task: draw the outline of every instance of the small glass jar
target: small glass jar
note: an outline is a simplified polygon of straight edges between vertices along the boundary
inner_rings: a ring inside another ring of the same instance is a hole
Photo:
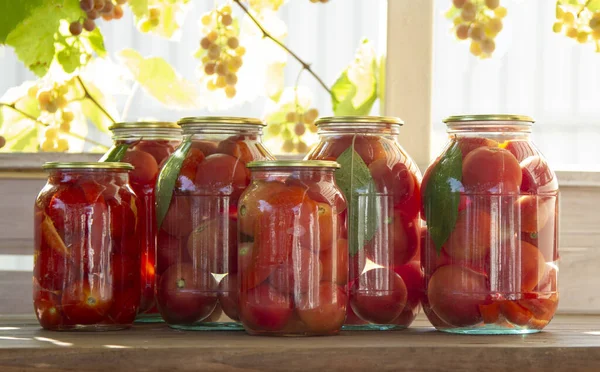
[[[237,309],[237,233],[238,199],[250,182],[250,173],[245,163],[256,160],[270,160],[275,159],[263,145],[261,139],[264,123],[257,119],[226,117],[183,118],[179,123],[183,129],[184,141],[167,162],[161,172],[157,186],[157,210],[159,225],[157,256],[157,297],[159,310],[164,320],[173,328],[192,330],[242,330]],[[167,203],[163,211],[159,204]]]
[[[35,244],[33,286],[33,299],[35,312],[42,327],[49,330],[113,330],[131,327],[137,313],[140,300],[140,275],[139,271],[140,253],[136,232],[137,222],[136,197],[129,185],[128,172],[134,167],[125,163],[108,163],[47,163],[43,166],[49,173],[48,182],[38,195],[34,209],[34,240]]]
[[[181,128],[177,124],[169,122],[130,122],[126,123],[118,123],[109,128],[113,134],[114,145],[104,156],[101,160],[118,161],[129,163],[135,166],[134,170],[130,172],[130,183],[139,200],[138,217],[140,222],[138,232],[140,240],[141,256],[141,303],[136,322],[157,322],[162,321],[155,302],[155,272],[157,231],[155,213],[155,200],[154,189],[159,171],[166,159],[181,142],[182,134]]]
[[[558,269],[558,183],[555,175],[540,152],[530,140],[532,118],[513,115],[471,115],[451,117],[445,120],[448,127],[449,143],[442,153],[427,169],[422,183],[424,216],[429,227],[424,237],[422,260],[426,281],[423,305],[428,318],[438,330],[455,333],[478,334],[518,334],[538,332],[550,322],[558,305],[557,277]]]
[[[247,332],[254,335],[331,335],[339,333],[345,318],[347,301],[348,249],[346,222],[346,202],[334,179],[334,170],[340,167],[337,163],[329,161],[273,161],[269,162],[253,162],[248,165],[252,174],[252,182],[240,199],[238,228],[239,236],[238,264],[239,296],[239,315]]]
[[[400,329],[408,327],[419,312],[422,289],[422,273],[419,262],[420,230],[419,206],[420,202],[420,174],[418,168],[398,143],[398,133],[403,122],[398,118],[358,116],[354,117],[329,117],[317,119],[317,124],[320,143],[307,155],[307,159],[335,160],[342,165],[336,176],[336,180],[348,201],[349,259],[349,287],[350,303],[344,329],[351,330],[379,330]]]

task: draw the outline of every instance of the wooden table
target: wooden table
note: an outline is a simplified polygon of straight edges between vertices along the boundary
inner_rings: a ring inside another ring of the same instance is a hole
[[[136,326],[132,330],[103,333],[51,332],[41,330],[32,318],[0,318],[0,372],[30,370],[125,371],[178,370],[212,371],[329,371],[333,370],[406,371],[600,371],[600,316],[558,316],[543,333],[521,336],[474,336],[450,335],[434,331],[424,318],[419,318],[410,330],[391,332],[342,332],[341,336],[297,338],[251,337],[242,332],[185,332],[173,330],[162,324]]]

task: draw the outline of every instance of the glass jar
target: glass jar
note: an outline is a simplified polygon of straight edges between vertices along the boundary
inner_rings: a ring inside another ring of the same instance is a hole
[[[173,328],[193,330],[242,330],[237,310],[237,233],[238,199],[250,182],[250,173],[245,163],[255,160],[270,160],[274,159],[261,142],[263,124],[259,119],[224,117],[183,118],[179,123],[183,129],[184,139],[181,145],[165,163],[157,183],[157,218],[159,226],[157,256],[157,297],[159,310],[164,320]]]
[[[37,197],[34,209],[34,247],[33,301],[35,312],[42,327],[49,330],[113,330],[131,327],[137,313],[140,300],[139,284],[140,280],[139,266],[140,254],[136,232],[137,220],[136,197],[129,185],[128,173],[133,167],[127,163],[47,163],[43,166],[49,173],[48,181]]]
[[[336,181],[348,201],[349,261],[349,287],[350,303],[344,329],[353,330],[381,330],[406,328],[411,324],[420,309],[420,300],[423,282],[419,251],[420,243],[420,173],[416,165],[400,146],[397,139],[402,122],[399,118],[358,116],[360,117],[329,117],[317,119],[317,124],[320,143],[307,155],[307,159],[336,160],[342,167],[335,175]]]
[[[239,236],[238,264],[239,296],[239,314],[247,333],[259,335],[330,335],[339,333],[345,318],[347,301],[348,251],[346,220],[346,202],[334,179],[334,170],[340,166],[332,161],[275,161],[249,163],[253,181],[240,199],[238,228]]]
[[[109,128],[113,134],[114,145],[103,157],[100,161],[120,161],[132,164],[136,168],[130,172],[130,185],[139,199],[138,217],[140,222],[138,231],[141,251],[141,303],[136,322],[157,322],[162,321],[155,302],[155,272],[157,232],[155,214],[155,202],[154,189],[159,171],[165,160],[181,142],[182,134],[181,128],[177,124],[168,122],[133,122],[129,123],[118,123]]]
[[[446,332],[476,334],[517,334],[537,332],[546,326],[554,315],[558,302],[557,280],[558,266],[558,183],[555,175],[540,152],[530,140],[532,119],[524,116],[508,115],[471,115],[446,118],[450,143],[428,169],[422,185],[424,214],[428,227],[422,252],[422,260],[426,281],[423,307],[426,314],[436,328]]]

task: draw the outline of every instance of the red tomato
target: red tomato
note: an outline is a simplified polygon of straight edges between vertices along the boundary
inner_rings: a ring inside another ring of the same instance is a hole
[[[394,212],[392,219],[388,222],[383,222],[373,238],[365,246],[365,251],[368,257],[374,262],[382,266],[391,267],[395,267],[400,266],[408,262],[417,253],[420,243],[420,227],[417,219],[404,222],[402,215],[398,212]]]
[[[63,316],[60,304],[60,297],[51,292],[40,289],[34,289],[34,307],[37,318],[40,324],[44,329],[53,330],[58,329],[63,322]]]
[[[68,258],[52,249],[42,240],[41,246],[39,250],[36,250],[34,257],[34,276],[42,288],[49,291],[54,291],[61,290],[68,284],[67,277],[67,270],[73,265]]]
[[[479,148],[484,147],[498,147],[498,142],[494,140],[486,138],[480,137],[456,137],[457,143],[461,151],[463,159],[472,151]]]
[[[235,321],[239,321],[239,291],[238,284],[237,275],[233,273],[230,273],[224,277],[219,284],[219,291],[218,298],[222,308],[226,315],[231,319]]]
[[[111,286],[105,286],[101,281],[89,281],[77,281],[65,290],[62,295],[62,304],[64,313],[69,320],[76,324],[89,325],[101,322],[107,314],[114,300],[114,292]]]
[[[273,272],[269,275],[269,282],[272,287],[283,293],[296,294],[310,292],[314,293],[318,288],[318,284],[320,281],[323,270],[319,256],[310,250],[303,248],[297,248],[292,251],[290,258],[285,262],[277,266]]]
[[[194,191],[196,187],[195,186],[195,181],[199,164],[205,159],[204,153],[198,149],[192,147],[186,156],[182,164],[176,183],[176,190],[181,191]]]
[[[525,195],[518,198],[515,207],[519,210],[521,221],[521,231],[529,233],[534,233],[542,229],[548,221],[549,217],[549,209],[551,200],[544,200],[544,199],[534,195]]]
[[[498,302],[494,302],[490,304],[480,304],[479,309],[482,316],[483,322],[486,324],[493,324],[499,321],[500,313],[500,306]]]
[[[71,258],[76,265],[70,268],[72,272],[77,272],[80,267],[86,272],[99,274],[110,265],[110,256],[102,252],[110,252],[116,243],[112,241],[110,235],[105,233],[109,229],[108,222],[108,209],[105,203],[94,203],[82,207],[77,210],[77,215],[76,222],[68,229],[65,238],[65,243],[69,246]]]
[[[247,291],[242,290],[240,293],[240,317],[245,327],[253,332],[270,332],[282,330],[286,325],[290,319],[293,312],[292,301],[288,294],[283,294],[270,286],[267,282]]]
[[[140,285],[139,262],[138,260],[134,260],[126,256],[116,254],[112,256],[111,269],[113,289],[115,293],[128,289],[139,289]]]
[[[532,146],[528,140],[509,140],[502,144],[501,146],[512,153],[516,158],[520,162],[531,156],[535,156],[537,152]]]
[[[250,236],[254,236],[256,219],[260,214],[271,206],[266,202],[269,197],[285,190],[286,188],[285,184],[275,181],[271,182],[265,181],[260,181],[255,185],[251,186],[239,201],[240,231],[244,234]]]
[[[332,246],[332,241],[334,237],[335,233],[334,217],[332,213],[332,209],[331,206],[325,203],[317,203],[318,213],[318,222],[319,244],[319,251],[330,249]]]
[[[462,183],[467,191],[477,193],[492,193],[507,194],[518,193],[521,185],[522,177],[522,173],[518,160],[508,151],[500,148],[480,147],[470,152],[464,159],[462,169]]]
[[[163,231],[159,231],[157,238],[157,255],[156,266],[157,272],[160,276],[171,266],[179,262],[184,263],[191,262],[191,259],[188,255],[187,251],[184,247],[182,240]]]
[[[558,191],[558,182],[556,176],[544,159],[539,156],[531,156],[522,161],[520,165],[522,169],[522,176],[523,180],[521,186],[521,192],[528,193],[538,194],[546,192],[554,192]]]
[[[541,252],[547,262],[550,262],[558,260],[558,232],[557,219],[554,210],[550,214],[549,221],[545,224],[543,228],[535,232],[521,232],[521,239],[537,247]],[[553,209],[554,205],[548,204],[549,209]]]
[[[121,161],[132,164],[135,169],[130,172],[130,180],[132,184],[154,184],[159,170],[157,161],[152,155],[147,152],[135,149],[137,150],[128,150]]]
[[[223,154],[215,154],[207,157],[199,164],[196,176],[196,182],[199,192],[209,195],[231,195],[232,198],[237,200],[249,182],[244,163],[232,156]]]
[[[406,306],[410,308],[414,308],[418,306],[424,290],[424,278],[419,261],[412,261],[404,265],[395,268],[394,270],[403,280],[407,289],[407,302]]]
[[[76,220],[76,210],[87,203],[85,195],[80,187],[73,185],[62,185],[55,193],[51,199],[46,212],[50,218],[58,233],[62,237],[64,237],[65,231],[65,226],[71,228],[71,226]]]
[[[427,295],[423,295],[421,301],[423,308],[425,314],[430,322],[435,328],[439,330],[451,328],[455,328],[443,320],[432,310],[431,306],[428,301]]]
[[[525,308],[521,306],[515,301],[506,300],[500,302],[500,308],[503,314],[508,321],[514,324],[521,326],[526,326],[530,322],[533,317],[530,311]]]
[[[159,165],[164,159],[169,157],[171,153],[175,151],[173,144],[168,141],[164,140],[141,140],[135,147],[135,149],[151,154]]]
[[[122,239],[130,235],[135,235],[139,211],[136,204],[136,198],[127,192],[119,192],[118,198],[113,198],[107,199],[107,203],[111,237],[115,239]],[[143,225],[140,221],[140,227]]]
[[[521,241],[521,267],[520,271],[521,275],[521,287],[523,291],[528,291],[533,290],[544,276],[546,269],[545,259],[541,252],[534,246],[524,241]]]
[[[446,265],[437,269],[431,277],[429,281],[427,291],[428,303],[437,316],[445,322],[457,327],[471,326],[480,323],[482,320],[479,305],[486,304],[486,295],[489,291],[486,277],[479,273],[464,267],[456,265]]]
[[[300,295],[296,301],[296,311],[301,320],[304,322],[310,331],[319,334],[330,334],[337,333],[341,328],[344,322],[346,314],[347,295],[340,286],[330,282],[322,282],[316,292],[307,292]]]
[[[140,303],[140,295],[139,286],[122,291],[115,292],[114,301],[108,312],[108,316],[115,324],[128,325],[132,324],[137,314]]]
[[[394,200],[394,206],[410,220],[418,216],[420,204],[420,196],[418,180],[414,174],[408,169],[406,165],[400,162],[391,165],[388,159],[383,158],[374,161],[369,165],[369,169],[377,185],[378,192],[387,195],[393,196]]]
[[[87,202],[91,204],[96,203],[104,203],[105,201],[103,194],[106,188],[105,186],[101,185],[92,179],[88,180],[89,179],[83,179],[78,182],[78,186],[82,189],[85,196]]]
[[[224,216],[205,221],[195,228],[188,238],[187,245],[187,251],[197,269],[215,273],[237,272],[237,255],[229,255],[236,252],[237,242],[237,224],[232,220]]]
[[[347,306],[346,309],[346,319],[344,323],[346,325],[363,325],[368,324],[368,322],[362,319],[355,314],[351,306]]]
[[[518,300],[519,305],[530,311],[536,319],[546,321],[550,321],[553,317],[556,311],[558,304],[558,295],[555,293],[547,298],[540,298],[524,299]]]
[[[425,195],[428,183],[431,176],[433,172],[436,168],[440,160],[439,156],[426,170],[423,177],[420,188],[420,192],[422,196],[421,198],[420,213],[421,218],[426,222],[426,215],[425,210],[426,200]]]
[[[485,271],[485,267],[489,264],[489,258],[491,239],[491,233],[492,223],[490,215],[486,212],[478,208],[472,208],[459,213],[458,219],[452,232],[443,248],[453,262],[463,264],[472,268],[478,271]]]
[[[451,259],[443,249],[438,252],[433,241],[432,241],[426,228],[423,228],[421,238],[421,257],[420,261],[423,268],[425,280],[428,280],[437,268],[451,263]]]
[[[224,154],[230,155],[234,157],[239,159],[245,163],[249,162],[255,159],[264,158],[263,154],[260,153],[256,147],[252,146],[253,145],[242,138],[241,140],[238,136],[234,136],[220,142],[217,149],[217,152]]]
[[[355,151],[359,154],[366,164],[369,165],[373,162],[379,159],[384,159],[392,155],[385,150],[383,143],[387,142],[378,137],[365,135],[366,136],[362,136],[356,135],[354,142],[354,147]]]
[[[246,291],[255,287],[266,281],[269,276],[278,265],[278,262],[282,263],[286,261],[289,256],[282,256],[277,258],[277,262],[273,262],[272,257],[260,253],[260,248],[254,243],[250,243],[246,242],[239,245],[238,253],[238,258],[240,286],[242,291]]]
[[[183,263],[171,266],[161,277],[157,289],[157,299],[159,308],[162,316],[165,321],[170,324],[188,324],[203,320],[211,314],[217,304],[216,283],[213,277],[210,273],[197,270],[190,263]]]
[[[189,235],[194,229],[193,223],[194,219],[192,213],[192,209],[190,205],[189,196],[185,196],[173,195],[169,208],[162,223],[162,229],[171,235],[178,237],[184,237]]]
[[[348,261],[349,257],[348,250],[348,243],[346,239],[338,239],[336,249],[331,249],[320,251],[319,256],[321,261],[322,271],[321,280],[333,282],[339,285],[345,285],[348,281]]]
[[[360,276],[353,286],[350,298],[350,303],[355,313],[361,318],[375,324],[386,324],[391,322],[401,314],[407,302],[407,289],[405,284],[401,277],[393,271],[385,268],[379,268],[370,270]]]
[[[215,142],[194,140],[192,143],[191,148],[199,150],[206,156],[209,156],[217,153],[217,145]]]

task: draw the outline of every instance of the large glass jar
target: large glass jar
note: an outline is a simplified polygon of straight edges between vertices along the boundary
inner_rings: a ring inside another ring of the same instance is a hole
[[[262,335],[328,335],[337,334],[341,328],[346,315],[348,271],[348,248],[346,218],[346,202],[334,179],[334,172],[340,165],[330,161],[272,161],[249,163],[253,181],[240,199],[238,228],[239,238],[238,262],[239,298],[239,315],[248,333]]]
[[[140,240],[141,258],[141,300],[139,313],[135,321],[142,322],[151,322],[162,321],[155,302],[155,271],[157,231],[155,213],[155,200],[154,189],[159,171],[165,160],[181,142],[182,134],[181,128],[177,124],[169,122],[133,122],[129,123],[118,123],[109,128],[113,134],[114,145],[99,161],[120,161],[132,164],[135,168],[130,174],[130,183],[139,200],[138,211],[139,224],[138,235]]]
[[[448,127],[449,143],[442,153],[430,166],[425,174],[422,187],[424,214],[428,227],[422,252],[422,260],[426,281],[423,305],[428,318],[437,329],[448,332],[480,334],[530,333],[539,331],[551,321],[558,304],[557,280],[558,266],[558,185],[556,177],[539,151],[530,140],[532,118],[510,115],[473,115],[451,117],[445,120]]]
[[[420,175],[419,170],[397,141],[402,120],[390,117],[329,117],[316,120],[320,142],[308,155],[307,159],[336,160],[341,166],[335,177],[348,202],[349,266],[349,289],[350,303],[344,329],[365,330],[401,329],[409,326],[419,311],[423,280],[419,261],[420,231]]]
[[[140,254],[136,232],[137,220],[136,197],[129,185],[128,172],[132,169],[131,165],[123,163],[47,163],[43,166],[49,173],[48,182],[38,195],[34,209],[34,254],[33,299],[35,312],[42,327],[49,330],[111,330],[127,328],[131,326],[137,313],[140,300],[139,284],[140,280],[139,266]]]
[[[179,123],[183,129],[184,139],[181,145],[165,163],[157,183],[157,220],[159,226],[157,256],[157,297],[159,310],[164,320],[173,328],[195,330],[242,329],[239,319],[237,304],[237,233],[238,199],[250,182],[250,173],[246,166],[249,161],[274,159],[261,142],[263,123],[258,119],[226,117],[183,118]]]

